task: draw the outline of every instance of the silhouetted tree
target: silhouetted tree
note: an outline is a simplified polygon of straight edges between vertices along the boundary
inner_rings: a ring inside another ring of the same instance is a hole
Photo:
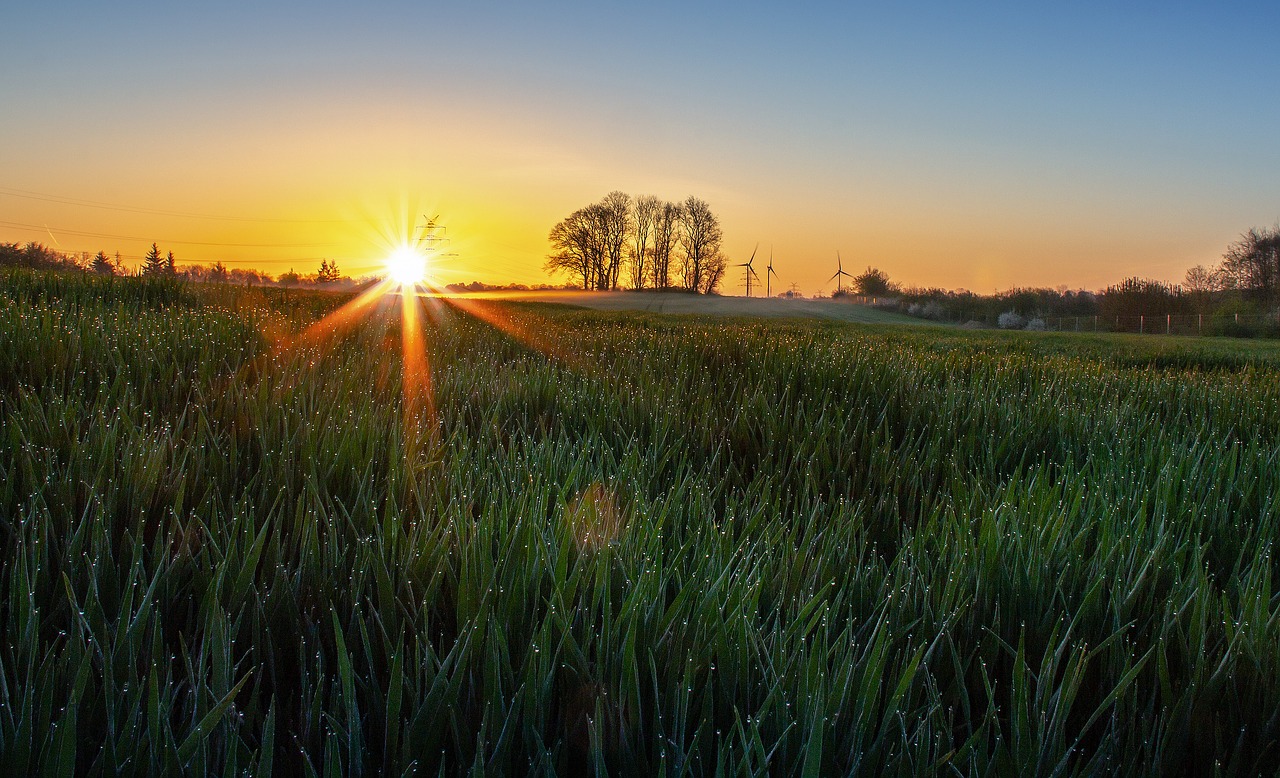
[[[632,201],[630,196],[623,192],[615,190],[606,195],[600,202],[601,230],[607,258],[607,283],[601,288],[616,289],[619,281],[628,237],[631,232],[632,217],[631,212]]]
[[[1222,289],[1222,280],[1220,272],[1208,269],[1200,264],[1187,270],[1183,286],[1184,291],[1188,296],[1197,312],[1205,313],[1211,310],[1213,295]]]
[[[1183,286],[1184,290],[1193,293],[1210,293],[1221,289],[1221,279],[1219,273],[1204,267],[1203,265],[1198,265],[1187,270]]]
[[[270,276],[250,269],[240,268],[235,268],[228,271],[228,278],[231,283],[247,285],[263,285],[273,282]]]
[[[1245,292],[1248,296],[1265,303],[1272,304],[1280,302],[1280,225],[1267,229],[1252,228],[1229,246],[1224,256],[1220,269],[1228,284]]]
[[[718,219],[704,201],[692,196],[683,204],[664,203],[650,196],[634,200],[623,192],[613,191],[600,201],[575,211],[551,229],[548,238],[552,248],[545,265],[547,272],[567,274],[585,289],[609,290],[617,288],[624,259],[630,263],[631,281],[636,288],[643,288],[651,277],[654,287],[663,288],[672,286],[671,263],[676,246],[683,248],[682,281],[687,289],[706,293],[714,291],[724,274],[725,260],[720,250],[722,237]]]
[[[682,274],[685,288],[701,292],[714,290],[716,284],[708,284],[717,258],[722,275],[724,259],[720,255],[722,233],[718,219],[705,201],[690,195],[684,202],[681,209],[681,241],[684,251]],[[715,283],[720,279],[717,274]]]
[[[144,275],[158,275],[163,273],[166,268],[165,260],[162,256],[157,244],[153,242],[152,246],[144,257],[143,264],[141,270]]]
[[[891,284],[888,276],[884,271],[868,266],[865,272],[855,276],[853,285],[858,294],[866,296],[883,296],[891,290]]]
[[[174,254],[171,250],[167,252],[164,267],[164,271],[168,274],[172,275],[176,274],[176,264]]]
[[[1098,295],[1098,312],[1107,317],[1135,318],[1139,316],[1162,316],[1170,314],[1191,313],[1191,301],[1183,292],[1180,286],[1142,278],[1129,278],[1119,284],[1111,286]],[[1119,326],[1126,328],[1131,326],[1122,320]]]
[[[316,278],[317,283],[325,284],[335,282],[340,279],[340,274],[336,262],[330,262],[326,259],[323,259]]]
[[[704,294],[713,294],[717,292],[727,267],[727,258],[717,249],[704,259],[704,273],[702,285],[698,291]]]
[[[650,276],[647,264],[651,238],[658,215],[662,207],[662,201],[652,195],[643,195],[635,198],[632,210],[632,236],[630,258],[631,280],[633,288],[640,289],[645,288]]]
[[[662,289],[672,287],[671,268],[672,253],[678,243],[681,220],[681,205],[663,201],[655,217],[653,228],[652,271],[654,288]]]
[[[22,245],[15,243],[0,243],[0,265],[25,267],[33,269],[52,270],[83,270],[88,262],[87,253],[82,255],[80,259],[74,256],[48,248],[42,244],[33,241]]]
[[[598,277],[602,276],[605,251],[596,227],[599,219],[595,213],[597,206],[589,206],[576,211],[554,226],[548,236],[553,249],[544,267],[550,272],[558,272],[579,278],[583,289],[598,288]]]
[[[107,275],[114,275],[114,268],[110,260],[103,251],[99,251],[93,258],[90,265],[91,270],[98,274]]]

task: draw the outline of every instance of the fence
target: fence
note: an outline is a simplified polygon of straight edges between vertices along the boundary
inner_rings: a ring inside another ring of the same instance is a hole
[[[1174,314],[1123,316],[1107,316],[1103,315],[1050,317],[1041,318],[1045,329],[1051,331],[1098,332],[1122,332],[1144,334],[1177,335],[1280,336],[1280,314]],[[998,322],[988,322],[993,326],[998,326]]]

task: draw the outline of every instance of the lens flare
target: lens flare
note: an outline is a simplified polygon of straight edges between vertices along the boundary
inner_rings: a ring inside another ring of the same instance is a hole
[[[390,277],[397,282],[406,286],[420,283],[424,280],[426,273],[426,257],[410,246],[402,246],[388,256],[386,262],[386,268]]]

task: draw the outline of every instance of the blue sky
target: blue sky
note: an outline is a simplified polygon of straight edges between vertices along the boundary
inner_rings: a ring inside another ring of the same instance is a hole
[[[476,5],[276,6],[265,11],[237,4],[192,9],[168,5],[63,4],[0,11],[6,37],[0,67],[0,187],[151,208],[173,203],[197,213],[332,217],[423,203],[446,213],[459,237],[458,279],[540,281],[546,232],[558,217],[614,188],[669,197],[703,196],[720,212],[731,256],[771,244],[804,292],[821,291],[836,249],[856,265],[875,264],[906,283],[990,289],[1030,284],[1095,288],[1133,274],[1176,280],[1193,264],[1214,262],[1235,234],[1280,218],[1280,109],[1272,99],[1280,58],[1273,39],[1280,11],[1260,5],[1213,6],[980,4],[808,5],[800,9],[752,5]],[[210,234],[209,224],[148,223],[141,215],[0,196],[0,221],[127,236]],[[357,237],[326,235],[347,266],[374,261]],[[278,271],[295,258],[262,250],[231,256]],[[209,261],[235,252],[191,248],[179,255]],[[0,225],[0,240],[42,239],[40,235]],[[296,239],[264,224],[261,243]]]

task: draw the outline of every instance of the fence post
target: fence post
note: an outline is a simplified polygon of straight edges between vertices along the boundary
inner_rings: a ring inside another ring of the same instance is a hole
[[[1202,313],[1198,315],[1197,335],[1202,334],[1203,315]]]
[[[1140,315],[1140,329],[1139,334],[1145,334],[1145,315]]]
[[[1167,314],[1166,329],[1166,335],[1169,335],[1171,330],[1171,314]]]

